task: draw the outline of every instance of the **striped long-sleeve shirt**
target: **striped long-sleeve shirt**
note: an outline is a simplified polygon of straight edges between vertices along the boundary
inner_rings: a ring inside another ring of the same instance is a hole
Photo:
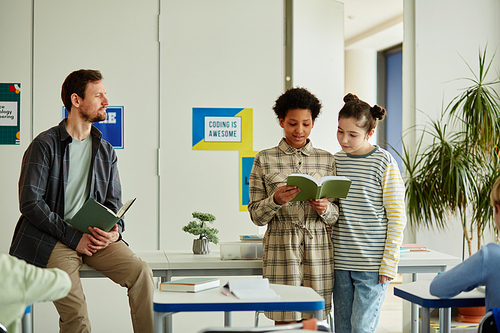
[[[335,268],[341,270],[364,271],[378,271],[380,275],[384,275],[394,278],[397,272],[397,265],[399,261],[399,248],[403,239],[403,231],[406,224],[406,215],[404,198],[405,192],[404,184],[399,169],[395,160],[389,152],[377,146],[367,155],[351,155],[341,151],[335,154],[337,175],[348,177],[352,182],[351,189],[346,199],[340,199],[340,213],[338,222],[333,231],[334,252]]]

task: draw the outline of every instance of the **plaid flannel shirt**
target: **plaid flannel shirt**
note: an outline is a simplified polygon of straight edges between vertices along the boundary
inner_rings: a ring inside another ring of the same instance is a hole
[[[16,226],[10,250],[10,254],[40,267],[45,267],[55,245],[60,241],[75,250],[83,234],[64,220],[64,197],[69,171],[69,144],[73,139],[66,131],[66,119],[55,126],[39,134],[29,146],[25,152],[22,162],[19,184],[19,199],[21,216]],[[91,135],[92,139],[92,155],[89,173],[90,197],[116,212],[122,206],[121,195],[121,187],[117,165],[117,157],[112,145],[102,139],[102,133],[92,125]],[[124,223],[122,219],[118,223],[120,236],[124,229]]]

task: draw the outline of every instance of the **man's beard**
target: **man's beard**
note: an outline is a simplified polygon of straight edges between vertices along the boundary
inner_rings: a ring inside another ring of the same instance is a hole
[[[87,113],[82,112],[81,115],[84,120],[93,123],[98,122],[106,120],[107,116],[106,112],[105,111],[103,115],[99,112],[98,111],[97,115],[93,116],[93,117]]]

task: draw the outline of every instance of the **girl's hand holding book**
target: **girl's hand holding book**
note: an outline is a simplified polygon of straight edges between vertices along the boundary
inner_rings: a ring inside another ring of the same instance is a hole
[[[312,199],[308,200],[308,203],[316,210],[319,215],[321,215],[325,213],[328,207],[328,202],[327,198],[323,198],[321,199],[315,199],[317,200]]]
[[[274,197],[274,202],[279,205],[282,205],[289,202],[290,201],[300,192],[299,188],[295,186],[282,186],[278,188],[274,194],[273,199]]]

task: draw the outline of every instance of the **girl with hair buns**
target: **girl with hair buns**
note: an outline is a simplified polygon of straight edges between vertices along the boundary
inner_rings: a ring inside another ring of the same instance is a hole
[[[378,121],[384,119],[387,110],[377,105],[372,107],[349,92],[344,98],[345,106],[339,111],[337,138],[342,150],[335,154],[335,162],[338,176],[347,176],[352,182],[349,194],[346,199],[340,199],[339,207],[340,211],[338,223],[333,227],[334,259],[335,264],[333,297],[334,303],[334,320],[336,332],[375,332],[388,283],[395,278],[399,259],[399,249],[403,239],[403,230],[406,224],[405,201],[405,187],[397,163],[390,153],[376,145],[372,145],[368,140],[374,133]]]

